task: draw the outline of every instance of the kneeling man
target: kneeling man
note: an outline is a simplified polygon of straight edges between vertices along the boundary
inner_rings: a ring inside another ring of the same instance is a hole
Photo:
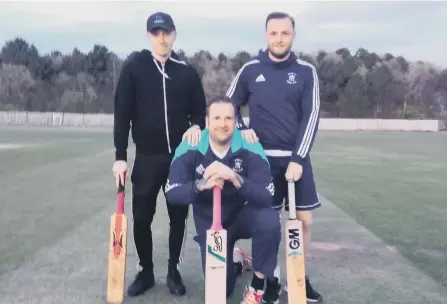
[[[245,288],[242,303],[261,303],[263,294],[265,278],[274,278],[274,270],[276,265],[281,236],[281,230],[279,214],[271,207],[274,193],[274,189],[268,161],[260,143],[248,143],[241,135],[240,131],[236,129],[235,107],[230,99],[224,97],[211,102],[207,108],[207,128],[203,130],[199,144],[193,147],[185,140],[178,147],[172,162],[165,190],[169,202],[173,204],[192,204],[195,224],[197,234],[194,239],[200,246],[203,273],[205,272],[206,238],[206,231],[212,226],[213,200],[213,186],[222,188],[222,225],[227,231],[227,297],[232,294],[236,281],[237,273],[232,256],[235,242],[240,239],[252,239],[252,249],[253,277],[251,283]]]

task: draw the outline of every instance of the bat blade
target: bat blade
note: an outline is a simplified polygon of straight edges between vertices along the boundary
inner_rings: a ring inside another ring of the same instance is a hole
[[[288,188],[289,208],[289,218],[285,225],[284,234],[285,232],[285,243],[286,263],[288,303],[291,304],[307,304],[307,301],[305,285],[305,261],[303,247],[303,233],[302,222],[296,218],[295,185],[293,182],[289,182]]]
[[[206,245],[206,255],[205,278],[205,304],[226,304],[227,302],[226,294],[227,268],[227,230],[222,228],[221,223],[221,214],[220,189],[216,188],[214,189],[213,224],[211,228],[207,230]]]
[[[205,285],[205,304],[226,304],[227,302],[226,296],[227,262],[226,246],[227,238],[227,231],[225,230],[215,231],[211,229],[207,230],[206,251],[206,262]]]
[[[302,223],[298,220],[289,220],[285,225],[285,239],[286,265],[288,297],[288,304],[307,304],[305,284],[305,264],[302,246],[303,242],[302,235]]]
[[[110,222],[109,251],[108,264],[107,291],[107,302],[110,303],[117,304],[122,303],[124,298],[125,280],[127,249],[127,237],[128,219],[124,212],[124,187],[120,184],[117,197],[117,210],[111,215]]]

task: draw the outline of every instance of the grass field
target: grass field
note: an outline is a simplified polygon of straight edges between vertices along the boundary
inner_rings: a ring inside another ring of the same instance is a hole
[[[314,169],[323,206],[315,213],[312,254],[308,269],[315,286],[325,296],[325,303],[339,304],[380,303],[395,304],[445,303],[447,296],[447,241],[445,237],[447,209],[446,198],[447,164],[445,154],[447,150],[447,133],[411,133],[320,132],[313,153]],[[110,213],[114,210],[115,194],[111,166],[114,157],[111,131],[106,129],[90,129],[9,127],[1,126],[0,132],[0,303],[105,303],[108,230]],[[188,289],[186,297],[176,298],[170,296],[164,283],[167,259],[167,211],[161,194],[153,227],[157,286],[140,298],[125,298],[125,303],[203,303],[203,280],[200,269],[198,249],[192,238],[194,229],[190,220],[186,255],[181,271]],[[127,282],[136,274],[136,256],[130,225]],[[252,277],[250,272],[240,280],[236,292],[227,303],[239,303],[244,284]],[[126,211],[130,216],[130,195],[128,191]],[[250,251],[250,242],[241,242],[242,246]],[[287,303],[284,294],[281,303]],[[280,274],[285,278],[285,270]]]
[[[447,133],[364,133],[322,132],[316,145],[314,157],[316,176],[321,193],[358,222],[401,253],[426,273],[442,284],[447,288],[447,239],[445,235],[447,228],[447,142]]]

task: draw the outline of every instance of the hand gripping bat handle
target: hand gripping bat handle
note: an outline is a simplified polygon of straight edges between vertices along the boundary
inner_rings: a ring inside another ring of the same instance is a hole
[[[124,212],[124,205],[125,189],[124,184],[123,184],[120,179],[117,193],[116,208],[116,213],[119,214],[123,214]]]
[[[222,230],[222,226],[221,217],[222,219],[221,212],[221,189],[217,187],[213,187],[213,217],[212,228],[214,231],[218,231]]]

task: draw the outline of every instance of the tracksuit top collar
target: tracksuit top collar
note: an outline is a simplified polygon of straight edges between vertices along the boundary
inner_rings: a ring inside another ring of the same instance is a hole
[[[233,134],[231,145],[231,146],[225,157],[226,158],[227,158],[232,154],[238,151],[242,148],[242,136],[240,130],[236,129]],[[210,151],[212,152],[210,148],[209,137],[209,129],[205,128],[202,132],[200,141],[197,149],[201,154],[205,155],[209,154],[206,152]]]
[[[268,49],[264,50],[265,51],[260,50],[258,54],[257,59],[262,63],[271,65],[276,67],[277,68],[285,68],[289,67],[294,64],[296,64],[298,58],[294,52],[290,52],[290,56],[284,61],[277,62],[270,59],[268,55],[269,53]]]

